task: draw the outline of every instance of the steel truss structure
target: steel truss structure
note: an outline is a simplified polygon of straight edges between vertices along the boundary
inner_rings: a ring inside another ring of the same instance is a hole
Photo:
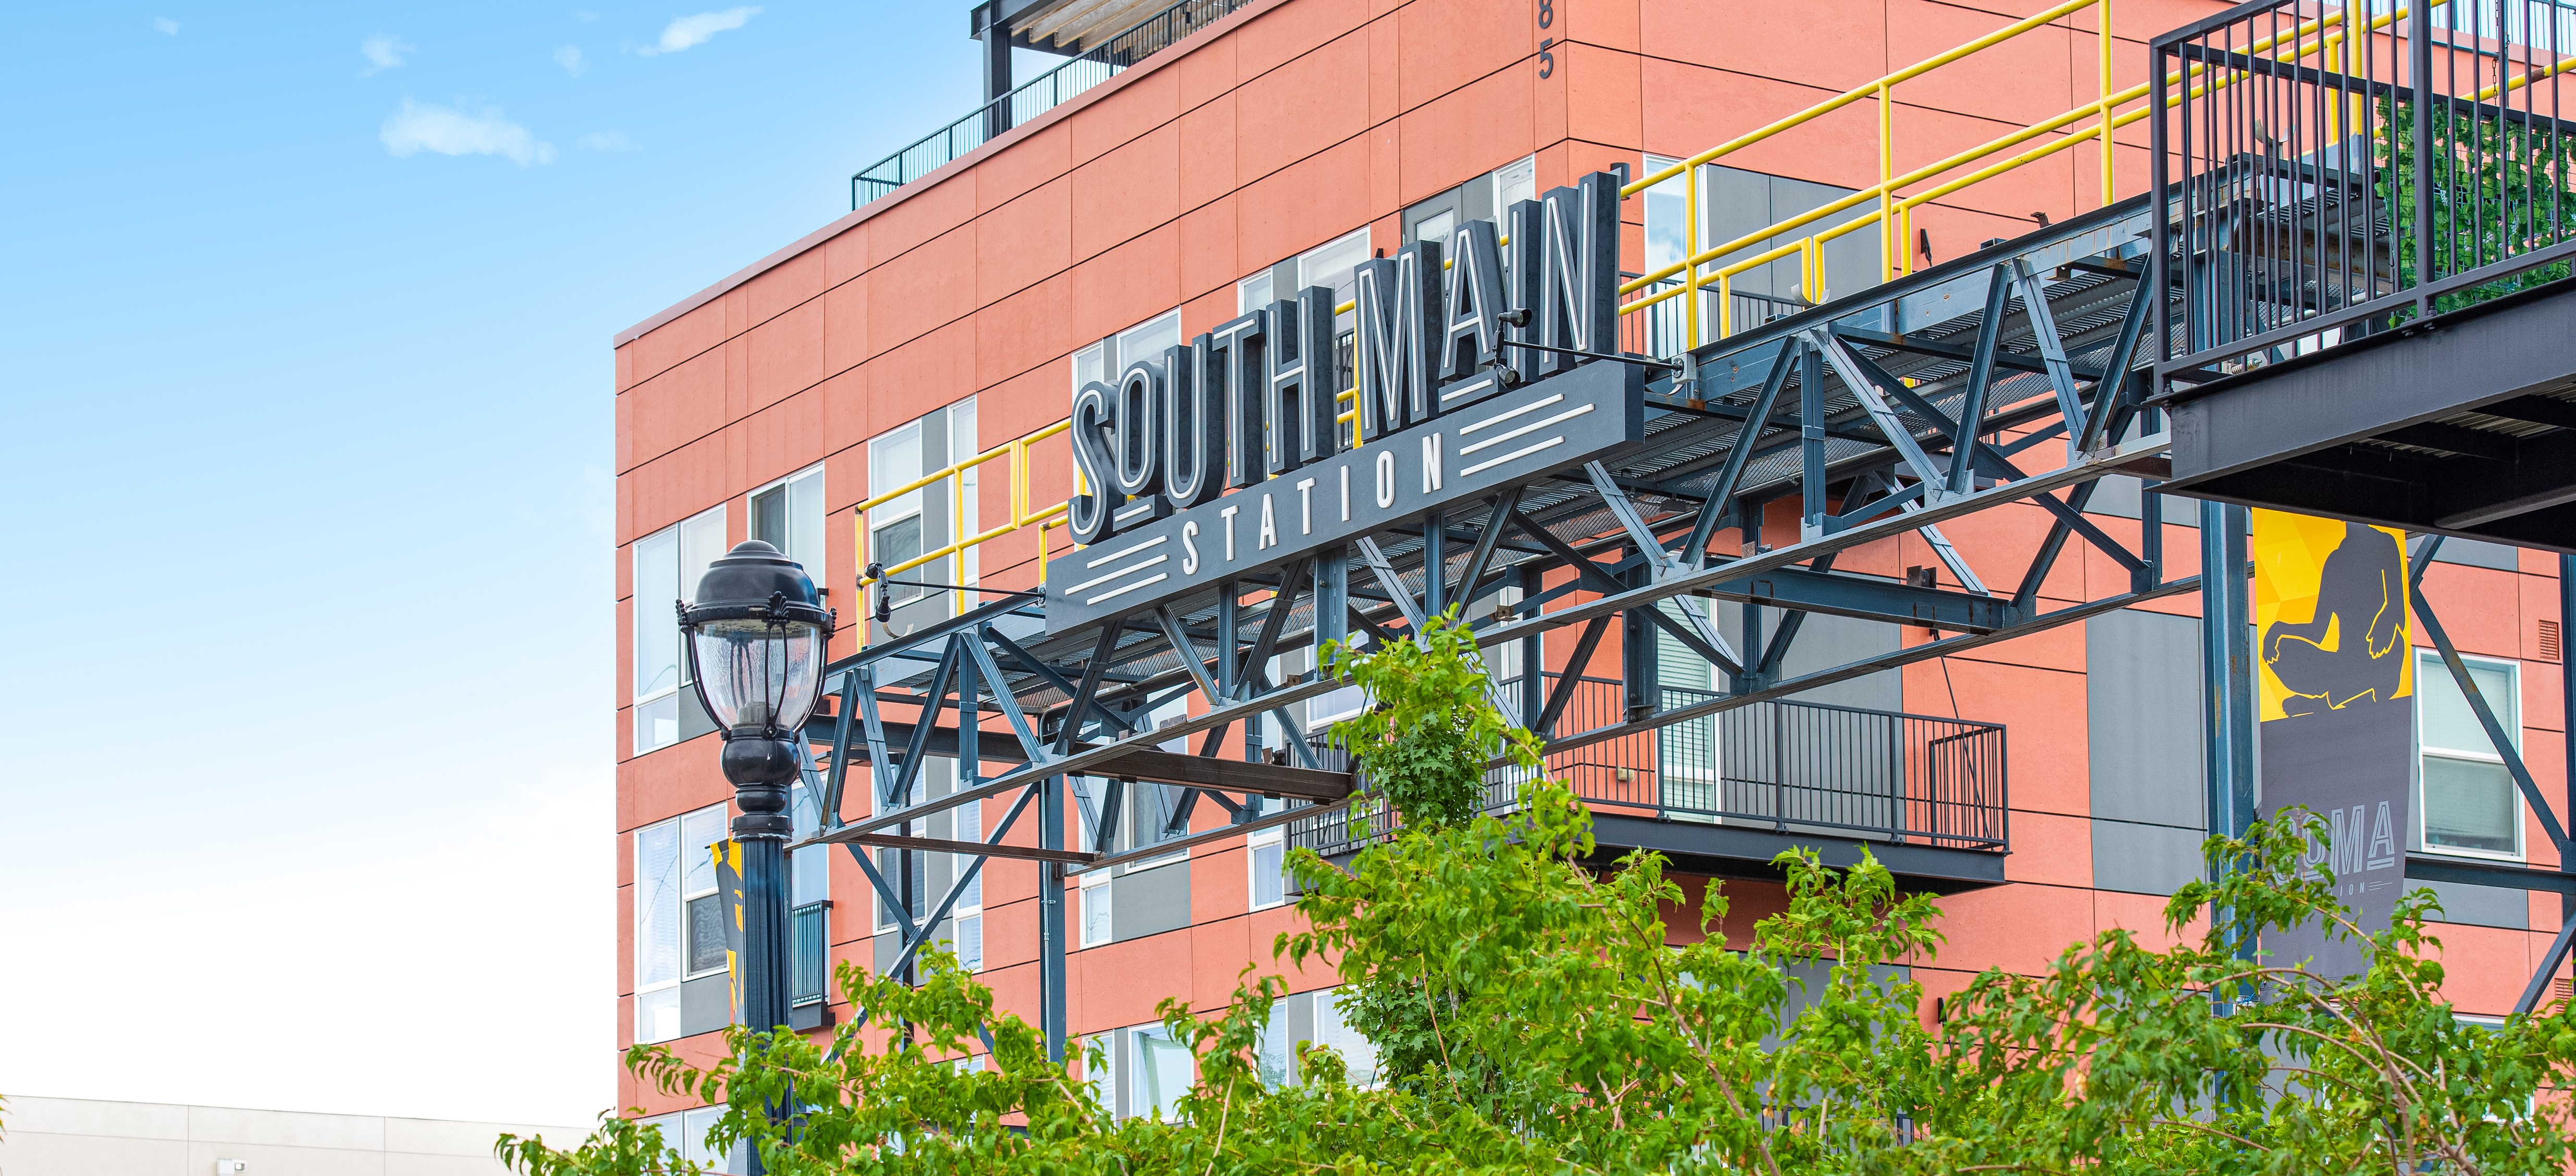
[[[2159,476],[2166,441],[2134,375],[2148,318],[2145,204],[2136,199],[1681,355],[1649,384],[1647,441],[1630,453],[1510,487],[1466,511],[1356,538],[1347,548],[1225,583],[1172,604],[1047,636],[1041,594],[982,590],[989,602],[865,649],[829,668],[833,709],[807,726],[824,819],[809,844],[843,844],[899,927],[892,971],[906,971],[989,859],[1038,861],[1043,1020],[1052,1048],[1065,1049],[1065,888],[1076,876],[1273,826],[1338,827],[1356,799],[1346,759],[1300,722],[1301,705],[1338,687],[1310,671],[1273,681],[1274,658],[1354,635],[1402,641],[1447,607],[1467,604],[1480,647],[1518,647],[1522,674],[1497,689],[1553,758],[1784,700],[1815,688],[2020,637],[2200,587],[2197,575],[2168,575],[2161,526],[2126,544],[2085,513],[2106,474]],[[1638,820],[1602,832],[1604,846],[1662,848],[1687,868],[1758,876],[1777,849],[1804,843],[1847,863],[1866,845],[1913,884],[1948,890],[1999,882],[2006,837],[1999,729],[1989,762],[1930,783],[1900,781],[1859,808],[1713,812],[1688,824]],[[1783,668],[1811,614],[1931,631],[1930,639],[1794,675]],[[2012,504],[2035,504],[2050,517],[2045,535],[2024,546],[1952,543],[1943,525]],[[2078,544],[2127,572],[2119,590],[2069,604],[2042,600],[2042,584]],[[1907,534],[1922,537],[1941,563],[1897,578],[1836,568],[1844,552]],[[1181,789],[1157,840],[1118,849],[1121,813],[1145,781]],[[914,893],[911,871],[882,871],[870,848],[966,855],[943,894]],[[1691,697],[1660,682],[1657,633],[1713,666],[1724,689]],[[933,813],[1007,797],[1005,816],[974,842],[927,836]],[[1606,722],[1568,723],[1586,684],[1615,683],[1620,699]],[[915,784],[930,756],[955,757],[958,786],[943,797],[919,798]],[[1558,673],[1543,672],[1540,638],[1561,630],[1574,639]],[[1796,534],[1766,535],[1763,519],[1779,501],[1796,505]],[[871,769],[866,805],[851,814],[851,768]],[[1185,699],[1188,717],[1154,726],[1146,716]],[[1192,831],[1202,805],[1227,814],[1222,825]],[[1023,818],[1036,821],[1035,846],[1009,843]],[[1619,626],[1615,678],[1603,648]],[[1497,803],[1509,804],[1511,781],[1496,774]],[[1715,601],[1742,605],[1731,627]],[[1161,749],[1193,738],[1196,755]]]
[[[1362,633],[1379,642],[1403,641],[1441,611],[1518,590],[1517,602],[1479,605],[1469,620],[1482,648],[1517,647],[1523,672],[1497,689],[1511,711],[1556,757],[1783,700],[1828,685],[2024,636],[2202,587],[2201,576],[2169,574],[2162,526],[2142,525],[2133,547],[2087,513],[2106,475],[2143,477],[2137,516],[2160,520],[2166,437],[2147,397],[2145,330],[2155,307],[2147,205],[2139,198],[1689,352],[1649,386],[1648,442],[1633,452],[1505,489],[1465,516],[1434,517],[1152,609],[1047,636],[1041,592],[976,589],[992,601],[869,647],[827,671],[834,707],[807,726],[823,826],[808,843],[845,845],[901,936],[889,972],[906,974],[988,860],[1037,861],[1042,1025],[1058,1058],[1066,1047],[1066,889],[1079,876],[1280,825],[1323,851],[1347,850],[1357,782],[1324,733],[1305,729],[1299,705],[1339,688],[1311,670],[1274,681],[1274,659]],[[1612,816],[1599,795],[1604,856],[1642,845],[1688,868],[1758,877],[1771,853],[1796,843],[1847,863],[1866,845],[1912,885],[1952,890],[2000,882],[2005,837],[1998,734],[1991,792],[1969,800],[1896,794],[1863,823],[1779,809],[1708,814],[1697,825]],[[2244,650],[2224,639],[2247,623],[2243,574],[2204,606],[2223,621],[2209,654],[2212,830],[2237,831],[2251,818],[2251,715]],[[2419,589],[2438,536],[2416,551],[2416,613],[2565,861],[2571,841]],[[1933,631],[1928,640],[1800,674],[1782,668],[1811,614]],[[2409,878],[2558,891],[2576,905],[2576,874],[2410,855]],[[2020,548],[1953,543],[1942,526],[2016,503],[2046,512],[2046,533]],[[2078,543],[2127,573],[2121,589],[2069,604],[2043,601],[2042,585]],[[1836,568],[1842,553],[1912,533],[1941,563],[1899,579]],[[1725,689],[1681,701],[1659,681],[1658,634],[1717,668]],[[1141,783],[1180,789],[1155,839],[1119,849],[1121,817]],[[2244,566],[2240,509],[2203,503],[2202,566]],[[917,892],[912,870],[882,870],[868,849],[959,855],[962,868],[940,894]],[[929,837],[930,815],[1004,797],[1004,816],[975,841]],[[1589,726],[1566,722],[1586,684],[1616,684],[1615,717]],[[955,758],[957,788],[921,799],[916,784],[929,757]],[[2531,1008],[2576,937],[2571,918],[2521,999]],[[1781,501],[1796,504],[1797,532],[1769,543],[1763,519]],[[1542,635],[1572,636],[1560,673],[1542,672]],[[864,811],[850,813],[852,767],[871,769]],[[1616,677],[1592,671],[1619,627]],[[1188,717],[1155,725],[1148,715],[1185,701]],[[1730,635],[1712,601],[1744,605]],[[1036,822],[1035,845],[1010,843],[1023,818]],[[1509,804],[1513,781],[1495,773],[1495,802]],[[1214,828],[1195,823],[1202,804],[1226,815]],[[1386,818],[1361,812],[1362,838]]]

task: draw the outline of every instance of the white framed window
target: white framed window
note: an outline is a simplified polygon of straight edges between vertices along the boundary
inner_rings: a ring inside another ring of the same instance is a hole
[[[1353,717],[1366,707],[1366,695],[1362,688],[1354,684],[1341,686],[1306,701],[1305,724],[1310,732],[1327,730],[1333,722]],[[1300,676],[1314,666],[1314,650],[1310,647],[1293,653],[1293,672]],[[1351,632],[1348,645],[1355,651],[1363,649],[1371,639],[1366,632]]]
[[[953,949],[962,967],[971,973],[984,968],[982,876],[979,870],[967,879],[952,910],[953,926]],[[970,802],[953,809],[954,839],[960,841],[982,841],[982,801]],[[977,860],[971,855],[953,855],[953,869],[960,878]]]
[[[1080,1060],[1083,1071],[1082,1079],[1094,1103],[1113,1118],[1118,1115],[1116,1070],[1118,1061],[1117,1036],[1114,1032],[1078,1039],[1074,1052]]]
[[[2418,724],[2418,837],[2428,852],[2520,860],[2524,855],[2522,802],[2507,766],[2439,655],[2419,650],[2415,678]],[[2464,656],[2469,674],[2518,751],[2520,734],[2518,662]]]
[[[1135,360],[1157,358],[1168,348],[1183,342],[1181,311],[1175,308],[1076,351],[1071,360],[1071,390],[1076,393],[1091,382],[1109,382]],[[1147,504],[1139,503],[1123,510],[1122,514],[1140,513],[1148,509]],[[1072,493],[1084,492],[1076,473]]]
[[[725,550],[726,510],[722,504],[634,542],[631,551],[633,577],[634,665],[633,751],[639,755],[678,742],[680,725],[680,690],[686,683],[686,665],[673,601],[692,599],[699,578]]]
[[[829,900],[830,846],[806,845],[791,852],[790,859],[790,907],[800,907]],[[816,791],[800,781],[790,787],[790,810],[794,840],[802,841],[819,833],[822,827],[821,798]]]
[[[678,1151],[681,1159],[701,1165],[704,1171],[714,1173],[739,1173],[748,1171],[747,1143],[738,1145],[731,1154],[718,1153],[709,1137],[726,1108],[711,1106],[695,1108],[642,1119],[639,1123],[659,1128],[664,1143]]]
[[[1254,310],[1264,308],[1275,299],[1275,282],[1273,272],[1266,270],[1238,282],[1238,314],[1247,314]]]
[[[684,980],[725,970],[725,948],[721,904],[714,864],[707,847],[726,838],[726,807],[718,804],[646,826],[635,831],[635,937],[636,1037],[639,1042],[668,1041],[681,1035],[679,988]]]
[[[1373,1043],[1347,1022],[1339,1003],[1337,987],[1313,993],[1315,1034],[1312,1040],[1315,1045],[1334,1048],[1345,1064],[1347,1078],[1353,1087],[1374,1088],[1378,1079],[1378,1052]]]
[[[874,856],[880,873],[889,885],[901,888],[908,886],[909,901],[917,905],[929,903],[936,897],[929,894],[928,852],[881,847]],[[905,804],[918,805],[931,795],[944,795],[953,789],[956,767],[953,757],[928,756],[914,776]],[[881,934],[896,932],[901,926],[891,901],[871,885],[874,932]],[[911,831],[920,834],[919,826]]]
[[[1080,904],[1080,946],[1087,948],[1104,945],[1113,941],[1111,877],[1109,871],[1096,870],[1080,876],[1078,893]]]
[[[1336,304],[1353,300],[1356,265],[1371,258],[1370,230],[1366,225],[1301,255],[1297,259],[1297,287],[1326,286],[1333,290]],[[1346,328],[1350,321],[1336,320]]]
[[[1495,200],[1493,207],[1485,216],[1496,218],[1516,201],[1537,199],[1535,154],[1517,160],[1490,173]]]
[[[826,580],[825,546],[827,533],[823,466],[819,464],[754,490],[748,497],[749,538],[766,541],[799,564],[820,584]]]
[[[1252,833],[1247,841],[1247,861],[1249,873],[1249,909],[1257,911],[1284,905],[1286,901],[1285,848],[1284,828],[1276,826]]]
[[[1134,1028],[1127,1034],[1132,1052],[1131,1117],[1150,1118],[1159,1121],[1178,1121],[1180,1099],[1189,1091],[1195,1077],[1195,1058],[1187,1044],[1173,1037],[1166,1026],[1156,1024]]]
[[[961,471],[954,485],[947,481],[915,489],[868,512],[868,561],[891,570],[928,552],[945,547],[980,521],[979,466]],[[871,500],[977,455],[977,403],[972,396],[878,435],[867,443]],[[978,581],[979,549],[970,546],[955,560],[943,559],[897,574],[893,578],[921,583],[949,583],[961,563],[966,585]],[[894,585],[890,590],[893,606],[900,607],[935,594],[932,589]],[[819,481],[814,502],[821,502]]]

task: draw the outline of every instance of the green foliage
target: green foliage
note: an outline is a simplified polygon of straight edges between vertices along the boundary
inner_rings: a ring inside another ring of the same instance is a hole
[[[1488,699],[1492,685],[1471,632],[1454,607],[1427,622],[1415,639],[1383,643],[1363,653],[1340,641],[1327,643],[1321,657],[1328,673],[1361,687],[1372,704],[1357,717],[1335,724],[1334,737],[1350,750],[1365,787],[1389,804],[1406,825],[1447,828],[1470,822],[1485,806],[1485,763],[1498,755],[1533,771],[1539,763],[1538,743],[1534,735],[1512,724]]]
[[[2116,929],[2069,948],[2035,976],[1989,971],[1947,998],[1943,1024],[1927,1026],[1917,973],[1943,944],[1932,899],[1903,893],[1874,856],[1834,871],[1806,852],[1781,855],[1786,905],[1745,929],[1714,882],[1701,893],[1695,928],[1672,926],[1690,896],[1649,852],[1599,867],[1585,807],[1559,783],[1534,780],[1506,818],[1448,806],[1455,798],[1390,774],[1376,782],[1408,809],[1397,833],[1339,868],[1302,849],[1291,855],[1305,929],[1279,937],[1279,956],[1338,968],[1343,1014],[1378,1046],[1381,1082],[1363,1090],[1332,1050],[1300,1046],[1302,1082],[1274,1089],[1261,1082],[1257,1043],[1285,984],[1247,967],[1226,1011],[1208,1016],[1166,1000],[1163,1024],[1197,1056],[1197,1080],[1172,1121],[1113,1120],[1028,1026],[940,952],[926,953],[917,989],[843,965],[841,990],[871,1021],[811,1042],[791,1032],[731,1032],[731,1056],[701,1070],[656,1045],[630,1051],[630,1066],[662,1090],[726,1107],[716,1142],[752,1141],[773,1174],[1014,1173],[1054,1176],[1160,1173],[1734,1173],[1899,1175],[1999,1171],[2165,1176],[2175,1173],[2559,1173],[2576,1161],[2564,1088],[2576,1083],[2576,1028],[2562,1012],[2470,1027],[2442,999],[2427,895],[2409,898],[2388,930],[2362,937],[2329,878],[2303,873],[2294,817],[2209,848],[2241,869],[2173,897],[2163,947]],[[1497,748],[1527,764],[1535,749],[1494,725],[1464,634],[1442,622],[1414,643],[1343,662],[1379,701],[1358,743],[1440,742],[1481,769]],[[650,1127],[613,1120],[569,1151],[505,1137],[499,1154],[530,1176],[621,1176],[690,1171]],[[2321,922],[2365,946],[2367,970],[2341,979],[2238,950],[2261,930]]]
[[[2418,104],[2384,97],[2378,100],[2374,195],[2385,209],[2396,234],[2391,251],[2401,289],[2418,285],[2417,235],[2412,213],[2421,181],[2431,208],[2429,242],[2434,280],[2505,260],[2576,236],[2576,192],[2569,189],[2571,144],[2546,119],[2521,121],[2498,117],[2493,108],[2464,103],[2447,106],[2428,122],[2429,175],[2419,177],[2412,143]],[[2437,297],[2434,311],[2446,312],[2570,275],[2569,263],[2561,260]],[[2399,320],[2413,317],[2411,309],[2398,312]]]

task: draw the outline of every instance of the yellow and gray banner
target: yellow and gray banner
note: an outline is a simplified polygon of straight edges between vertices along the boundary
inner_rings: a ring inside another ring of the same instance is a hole
[[[2384,929],[2402,890],[2410,814],[2414,717],[2407,558],[2402,531],[2258,508],[2251,521],[2259,716],[2261,811],[2266,817],[2298,805],[2316,813],[2309,835],[2308,865],[2331,871],[2339,898],[2354,909],[2365,931]],[[2322,974],[2350,974],[2364,965],[2357,945],[2327,942],[2317,927],[2265,937],[2271,962],[2290,966],[2306,958]]]
[[[745,956],[746,917],[741,868],[741,843],[728,837],[708,845],[715,867],[725,940],[729,999],[734,1023],[740,1024],[744,1002],[742,962]]]

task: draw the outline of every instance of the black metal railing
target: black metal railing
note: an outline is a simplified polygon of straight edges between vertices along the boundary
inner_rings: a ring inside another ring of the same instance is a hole
[[[2576,255],[2576,92],[2576,16],[2563,0],[2426,0],[2395,8],[2389,0],[2280,0],[2238,7],[2154,39],[2150,50],[2155,108],[2152,151],[2155,251],[2179,307],[2161,314],[2160,384],[2213,378],[2382,331],[2566,276]]]
[[[828,992],[829,972],[828,901],[817,901],[794,907],[790,913],[790,1006],[802,1006],[825,1001]]]
[[[1994,724],[1806,702],[1766,701],[1550,755],[1544,769],[1597,809],[1776,831],[1999,852],[2009,848],[2004,728]],[[1391,833],[1393,816],[1365,799],[1350,810],[1290,823],[1290,841],[1332,856]],[[1624,717],[1625,689],[1616,679],[1582,678],[1557,726],[1562,733],[1614,725]],[[1487,809],[1500,813],[1517,804],[1525,774],[1497,768],[1487,774]],[[1720,697],[1712,692],[1666,687],[1661,705],[1670,710]],[[1318,753],[1342,754],[1326,745]]]
[[[1071,58],[1067,62],[993,100],[853,175],[850,194],[854,210],[945,165],[1012,127],[1020,125],[1106,81],[1137,62],[1172,45],[1239,8],[1249,0],[1185,0]]]

